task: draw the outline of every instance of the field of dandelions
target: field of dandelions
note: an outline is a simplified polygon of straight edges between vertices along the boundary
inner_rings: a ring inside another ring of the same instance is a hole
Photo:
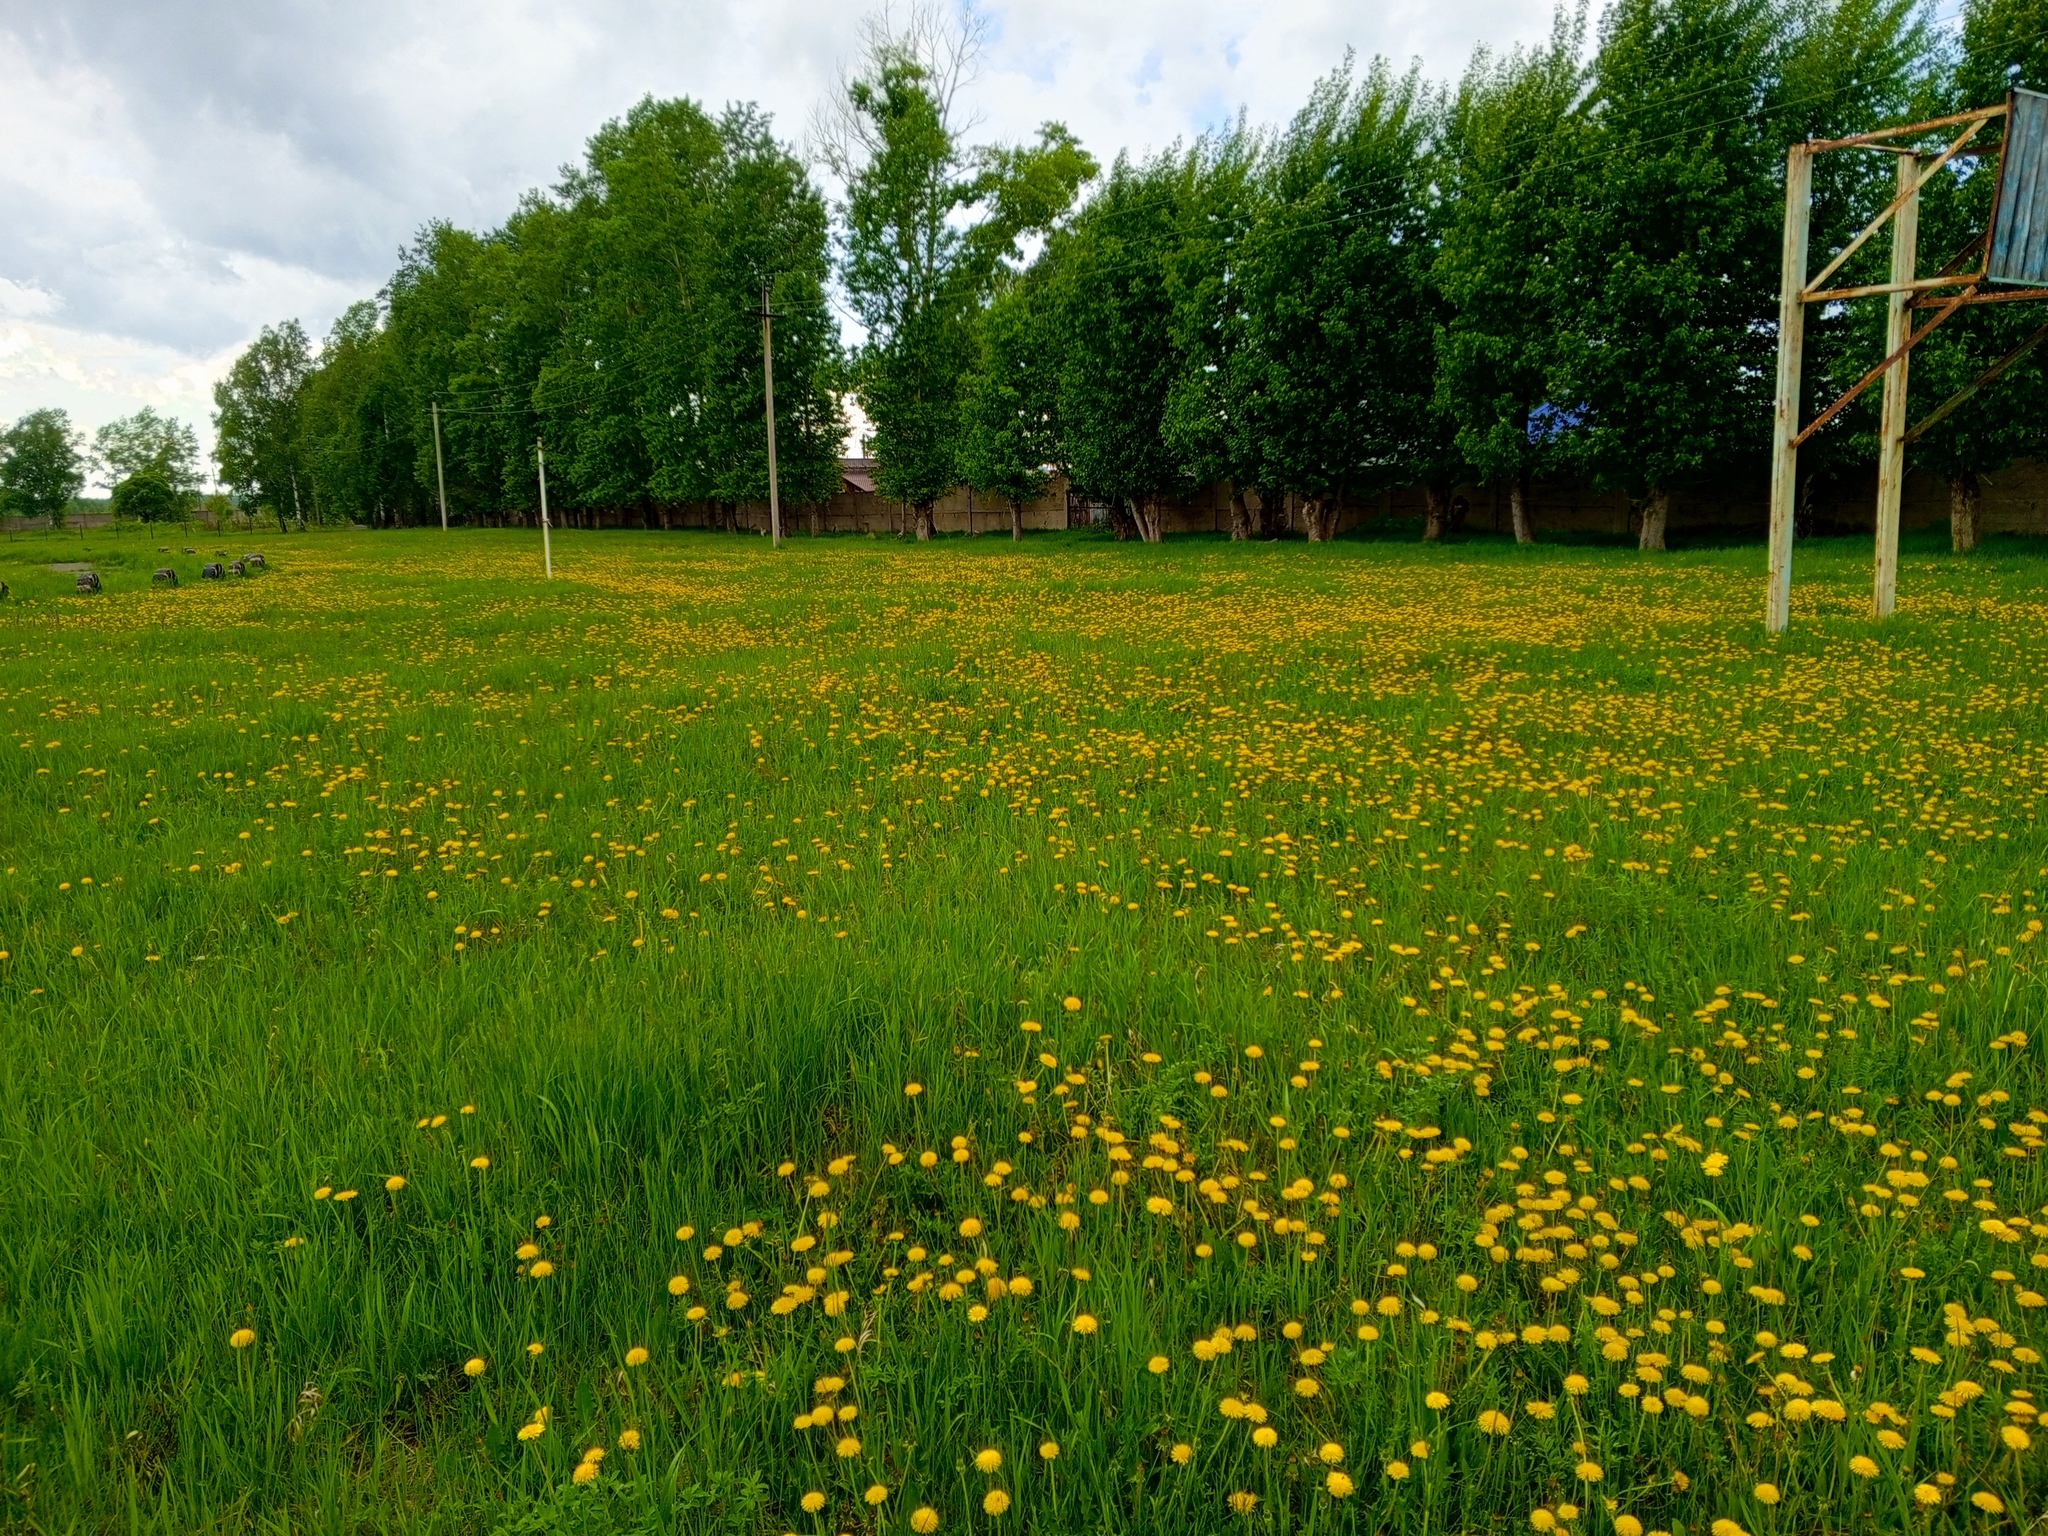
[[[1588,1532],[2024,1531],[2048,1512],[2048,1100],[2041,908],[2048,905],[2048,558],[2021,544],[1958,560],[1925,539],[1908,547],[1896,622],[1868,622],[1866,544],[1802,544],[1791,635],[1761,635],[1761,552],[1393,544],[1121,546],[1080,535],[938,543],[562,532],[549,585],[529,533],[241,535],[164,557],[147,535],[36,536],[0,546],[0,1000],[0,1528],[42,1532]],[[217,584],[195,579],[216,545],[266,552],[267,570]],[[107,591],[83,598],[52,560],[95,560]]]

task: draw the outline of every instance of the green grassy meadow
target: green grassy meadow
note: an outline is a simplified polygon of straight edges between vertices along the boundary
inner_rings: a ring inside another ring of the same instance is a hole
[[[37,534],[0,548],[0,1252],[0,1528],[44,1532],[1714,1532],[2029,1530],[2048,1510],[2043,1352],[2048,1206],[2042,910],[2048,882],[2048,551],[2011,541],[1964,558],[1909,540],[1895,621],[1869,622],[1866,542],[1801,545],[1790,636],[1762,635],[1762,552],[1388,543],[1119,545],[1085,533],[936,542],[558,531],[549,584],[531,532],[219,535]],[[196,579],[214,549],[264,551],[268,570],[219,584]],[[47,565],[83,557],[106,579],[95,598]]]

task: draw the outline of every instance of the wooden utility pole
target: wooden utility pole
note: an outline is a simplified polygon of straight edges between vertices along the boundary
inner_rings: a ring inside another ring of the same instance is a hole
[[[1783,633],[1788,626],[1792,552],[1797,489],[1797,439],[1799,434],[1806,276],[1810,216],[1812,152],[1804,143],[1789,148],[1787,165],[1786,212],[1783,241],[1776,394],[1773,427],[1766,625],[1768,633]]]
[[[1907,425],[1909,351],[1904,347],[1909,331],[1913,295],[1909,286],[1916,280],[1917,228],[1921,163],[1919,155],[1903,154],[1896,157],[1897,195],[1902,200],[1895,214],[1890,279],[1895,290],[1887,295],[1886,356],[1894,358],[1883,384],[1875,541],[1873,617],[1884,620],[1894,613],[1902,494],[1905,471],[1904,441]]]
[[[446,533],[448,526],[441,434],[438,413],[438,401],[433,401],[432,406],[433,429],[436,455],[437,484],[442,532]]]
[[[764,384],[767,436],[767,455],[771,529],[774,547],[779,549],[782,541],[777,473],[776,434],[772,362],[772,311],[770,307],[770,283],[763,281],[761,312],[764,364]]]
[[[548,580],[552,578],[551,546],[546,484],[544,450],[541,441],[536,438],[536,449],[539,481],[540,515],[543,540],[545,574]]]

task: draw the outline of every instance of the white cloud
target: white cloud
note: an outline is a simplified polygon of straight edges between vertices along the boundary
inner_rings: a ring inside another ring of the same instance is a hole
[[[87,427],[148,402],[206,427],[212,381],[261,325],[297,315],[317,337],[348,302],[376,291],[418,226],[437,216],[482,229],[502,220],[525,189],[550,183],[595,129],[646,93],[757,101],[797,138],[852,48],[862,7],[839,0],[762,0],[746,5],[640,0],[447,0],[429,7],[374,0],[347,7],[260,6],[191,0],[136,6],[129,0],[0,0],[0,305],[0,419],[39,404],[65,404]],[[1531,40],[1547,30],[1550,0],[1291,0],[1281,5],[1206,0],[983,0],[994,36],[972,99],[987,139],[1023,138],[1045,119],[1063,120],[1106,162],[1119,147],[1156,148],[1248,109],[1255,120],[1283,121],[1347,46],[1454,75],[1475,43]]]

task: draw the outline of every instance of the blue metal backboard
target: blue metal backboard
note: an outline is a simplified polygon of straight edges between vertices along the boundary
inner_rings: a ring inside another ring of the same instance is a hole
[[[2048,287],[2048,94],[2016,88],[2012,94],[2004,144],[1994,224],[1991,231],[1986,273],[1991,282]]]

